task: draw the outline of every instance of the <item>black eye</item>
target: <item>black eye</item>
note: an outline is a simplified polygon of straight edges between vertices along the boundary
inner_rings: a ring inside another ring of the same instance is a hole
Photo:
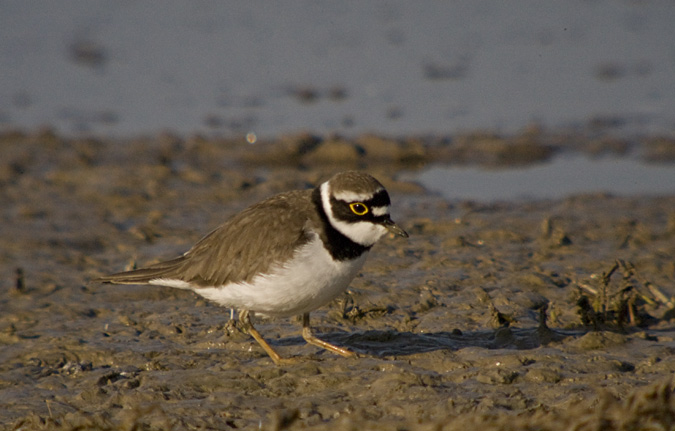
[[[368,207],[364,204],[359,202],[349,204],[350,208],[354,214],[361,216],[365,215],[368,211]]]

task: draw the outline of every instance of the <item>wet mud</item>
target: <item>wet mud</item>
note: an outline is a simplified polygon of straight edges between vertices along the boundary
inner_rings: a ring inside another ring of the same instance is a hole
[[[4,429],[178,430],[187,429],[450,430],[573,429],[583,430],[674,429],[673,384],[675,354],[675,197],[583,195],[557,200],[483,203],[445,200],[424,191],[419,185],[397,180],[397,172],[421,168],[430,162],[522,165],[565,151],[628,153],[665,164],[675,160],[674,142],[660,137],[631,141],[545,134],[533,130],[509,139],[483,133],[450,139],[391,139],[366,135],[355,140],[299,136],[258,143],[163,136],[127,141],[61,138],[48,131],[33,134],[7,133],[0,138],[0,420]],[[393,198],[393,218],[410,233],[410,239],[385,238],[373,248],[366,266],[342,297],[311,314],[314,329],[326,340],[359,352],[359,357],[346,359],[304,344],[297,319],[259,321],[256,327],[282,355],[303,358],[293,365],[275,366],[256,342],[228,324],[231,312],[184,291],[163,287],[102,285],[91,282],[94,277],[178,255],[232,214],[269,195],[289,189],[309,187],[348,167],[368,170],[385,184]]]

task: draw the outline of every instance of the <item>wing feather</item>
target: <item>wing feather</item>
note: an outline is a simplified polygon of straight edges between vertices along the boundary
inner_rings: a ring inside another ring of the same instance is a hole
[[[177,258],[132,271],[123,272],[100,278],[101,282],[124,284],[145,284],[160,278],[185,281],[196,287],[217,286],[233,282],[250,281],[256,274],[265,273],[274,265],[279,265],[290,259],[297,248],[310,240],[312,236],[310,229],[319,223],[311,198],[311,190],[282,193],[267,199],[244,210],[204,237],[183,255]]]

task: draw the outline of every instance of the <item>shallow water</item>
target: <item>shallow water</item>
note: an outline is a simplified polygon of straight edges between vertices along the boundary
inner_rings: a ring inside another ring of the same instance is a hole
[[[640,195],[644,196],[669,195],[675,194],[675,166],[671,164],[661,164],[647,163],[632,158],[591,158],[578,155],[556,158],[551,161],[518,168],[504,167],[499,169],[462,166],[434,166],[417,173],[402,174],[401,179],[417,181],[430,191],[438,192],[446,199],[466,199],[489,202],[499,200],[528,199],[561,199],[572,195],[606,193],[619,196]]]
[[[300,1],[284,2],[283,6],[243,2],[188,3],[168,0],[161,8],[144,3],[89,0],[52,3],[37,10],[24,1],[5,1],[0,19],[0,62],[6,66],[0,76],[0,126],[33,128],[47,124],[66,134],[93,133],[100,136],[135,136],[170,129],[180,134],[207,133],[241,136],[253,131],[263,138],[306,130],[324,135],[333,132],[350,135],[368,132],[391,135],[444,134],[480,128],[512,133],[533,122],[552,128],[591,124],[646,133],[672,133],[675,102],[672,41],[675,37],[675,10],[669,2],[601,1],[572,0],[548,5],[533,0],[411,3],[407,1],[368,2],[346,1],[318,5]]]

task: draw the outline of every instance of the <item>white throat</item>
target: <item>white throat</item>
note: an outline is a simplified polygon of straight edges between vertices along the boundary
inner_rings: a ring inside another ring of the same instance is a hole
[[[331,190],[328,182],[324,182],[320,187],[322,205],[329,222],[334,228],[354,242],[363,246],[369,247],[376,243],[387,231],[385,227],[381,225],[366,221],[356,222],[347,222],[337,219],[334,214],[331,205],[330,200]]]

